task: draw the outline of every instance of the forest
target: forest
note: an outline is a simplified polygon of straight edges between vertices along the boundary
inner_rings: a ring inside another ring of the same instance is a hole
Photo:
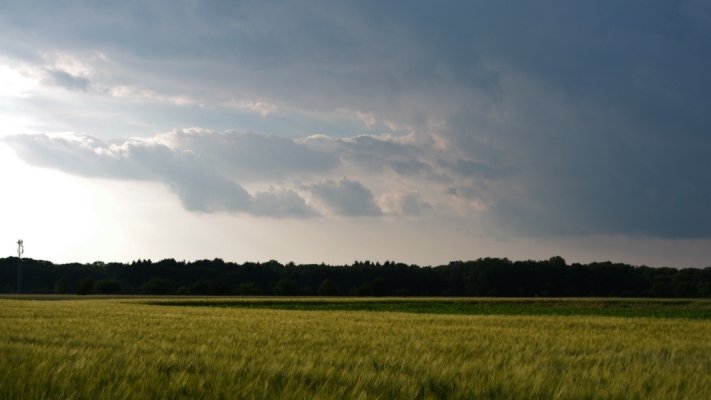
[[[305,265],[283,264],[276,261],[235,263],[217,259],[185,262],[167,258],[161,261],[141,260],[125,263],[53,264],[48,261],[12,257],[0,258],[0,293],[104,295],[202,295],[350,296],[431,296],[554,297],[711,297],[711,268],[657,268],[609,262],[577,263],[568,264],[562,257],[556,256],[546,260],[513,261],[503,258],[485,258],[469,261],[454,261],[444,265],[428,267],[392,262],[357,261],[350,265],[337,266],[322,264]],[[18,292],[18,270],[21,270],[20,290]]]

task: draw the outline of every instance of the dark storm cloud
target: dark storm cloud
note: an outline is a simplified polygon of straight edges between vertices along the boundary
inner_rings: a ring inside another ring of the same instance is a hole
[[[711,215],[706,207],[711,200],[711,172],[707,155],[711,147],[711,114],[705,111],[711,103],[711,53],[703,49],[711,42],[709,8],[698,2],[653,1],[649,2],[516,2],[498,6],[470,2],[453,7],[442,7],[425,16],[412,7],[404,18],[435,55],[439,54],[462,83],[483,59],[499,69],[489,109],[502,111],[496,114],[465,107],[449,116],[442,132],[465,157],[476,161],[447,161],[454,170],[475,175],[493,171],[490,166],[505,165],[516,171],[503,185],[487,185],[488,194],[494,197],[492,214],[496,221],[531,234],[560,235],[599,233],[688,238],[711,236]],[[447,21],[449,28],[433,36],[433,28]],[[472,58],[456,55],[466,49]]]
[[[328,140],[295,140],[261,135],[221,136],[174,133],[174,140],[211,157],[210,176],[229,176],[228,181],[205,181],[227,191],[217,197],[239,199],[231,207],[246,207],[231,179],[273,181],[298,176],[324,182],[310,186],[312,194],[343,215],[378,214],[371,192],[359,183],[379,170],[394,171],[398,176],[452,188],[453,198],[487,197],[490,208],[484,211],[498,224],[538,236],[594,233],[635,234],[662,237],[711,237],[711,169],[707,158],[711,147],[711,52],[711,9],[702,1],[529,1],[482,1],[430,2],[426,1],[269,3],[265,2],[165,2],[108,4],[105,10],[74,2],[37,5],[27,1],[0,5],[0,44],[6,53],[56,72],[53,84],[83,91],[89,83],[44,62],[40,53],[56,50],[71,52],[106,51],[113,63],[105,72],[105,86],[127,80],[140,87],[204,97],[260,99],[305,115],[322,115],[344,110],[351,115],[370,115],[362,136],[343,139],[336,128]],[[180,169],[186,160],[201,161],[194,155],[173,153],[154,165],[147,160],[128,164],[86,152],[72,153],[75,143],[40,141],[25,157],[40,163],[86,174],[105,174],[107,170],[120,177],[145,177],[143,170]],[[357,166],[363,175],[333,182],[333,170],[345,164]],[[296,208],[272,208],[297,212],[301,204],[288,194],[275,192],[263,199],[266,204],[278,198]],[[188,189],[180,197],[189,204],[224,204],[197,194]],[[159,179],[179,192],[186,184],[165,170]],[[373,135],[381,132],[418,139],[410,142]],[[437,149],[427,138],[441,138]],[[360,201],[340,196],[350,191]]]

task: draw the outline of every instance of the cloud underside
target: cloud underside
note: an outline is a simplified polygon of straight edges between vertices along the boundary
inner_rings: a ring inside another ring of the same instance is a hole
[[[532,234],[545,235],[604,233],[627,233],[668,237],[704,237],[710,234],[708,213],[694,206],[698,199],[709,199],[708,188],[691,185],[696,176],[676,176],[668,191],[658,189],[654,179],[667,179],[661,170],[650,168],[633,175],[629,165],[623,167],[615,156],[606,160],[607,167],[618,182],[598,181],[601,171],[591,169],[604,153],[594,152],[589,158],[581,157],[567,162],[563,154],[552,155],[541,163],[562,168],[554,173],[556,182],[520,167],[503,167],[495,162],[453,157],[448,153],[433,149],[430,142],[412,142],[401,138],[365,136],[338,139],[322,136],[292,139],[246,133],[221,132],[192,128],[145,138],[108,142],[81,135],[15,135],[3,139],[28,163],[87,177],[151,181],[163,184],[177,195],[186,210],[203,213],[234,212],[273,218],[307,218],[320,216],[369,217],[410,217],[435,212],[468,218],[474,217]],[[245,185],[257,188],[248,192]]]
[[[259,216],[300,218],[316,216],[318,212],[305,203],[304,199],[291,190],[280,189],[261,191],[250,194],[245,188],[195,152],[171,147],[153,140],[136,140],[110,144],[84,136],[51,137],[46,135],[26,135],[7,138],[8,143],[16,149],[19,154],[32,164],[56,169],[82,176],[113,179],[155,181],[163,184],[176,194],[186,209],[192,211],[209,213],[223,211],[243,212]]]
[[[359,182],[343,178],[341,181],[327,181],[314,184],[308,187],[311,192],[337,214],[349,216],[378,216],[382,213],[379,207],[375,204],[372,193]]]
[[[222,212],[242,212],[257,216],[284,218],[308,218],[325,214],[352,217],[375,217],[384,215],[371,190],[354,178],[325,179],[328,175],[340,174],[339,166],[350,158],[357,159],[361,157],[352,149],[358,139],[341,142],[337,140],[318,138],[319,144],[314,148],[308,147],[309,139],[298,140],[233,132],[220,133],[199,129],[188,129],[175,131],[146,139],[133,139],[108,143],[92,137],[68,134],[62,135],[14,135],[4,139],[22,158],[33,165],[56,169],[79,176],[125,180],[153,181],[163,184],[176,194],[186,210],[205,213]],[[387,206],[391,215],[416,215],[425,207],[416,196]],[[269,188],[250,192],[241,183],[262,185]],[[350,155],[338,148],[350,147]]]

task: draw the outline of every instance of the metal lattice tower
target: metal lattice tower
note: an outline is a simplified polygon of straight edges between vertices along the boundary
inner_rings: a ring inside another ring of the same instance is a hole
[[[18,247],[17,250],[18,256],[17,279],[17,292],[18,294],[22,292],[22,257],[24,253],[24,243],[22,239],[20,239],[17,243]]]

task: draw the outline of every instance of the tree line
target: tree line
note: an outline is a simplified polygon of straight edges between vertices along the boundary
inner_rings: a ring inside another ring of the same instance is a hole
[[[558,296],[583,297],[591,296],[650,297],[711,297],[711,268],[655,268],[608,262],[578,263],[569,264],[562,258],[557,256],[543,261],[513,261],[497,258],[485,258],[469,261],[454,261],[444,265],[428,267],[392,262],[357,261],[350,265],[333,266],[322,264],[307,265],[283,264],[276,261],[238,264],[217,259],[186,262],[166,259],[160,261],[138,260],[128,263],[53,264],[49,261],[22,259],[22,293],[49,294],[229,295],[340,296],[500,296],[513,297]],[[0,258],[0,293],[17,293],[18,257]]]

